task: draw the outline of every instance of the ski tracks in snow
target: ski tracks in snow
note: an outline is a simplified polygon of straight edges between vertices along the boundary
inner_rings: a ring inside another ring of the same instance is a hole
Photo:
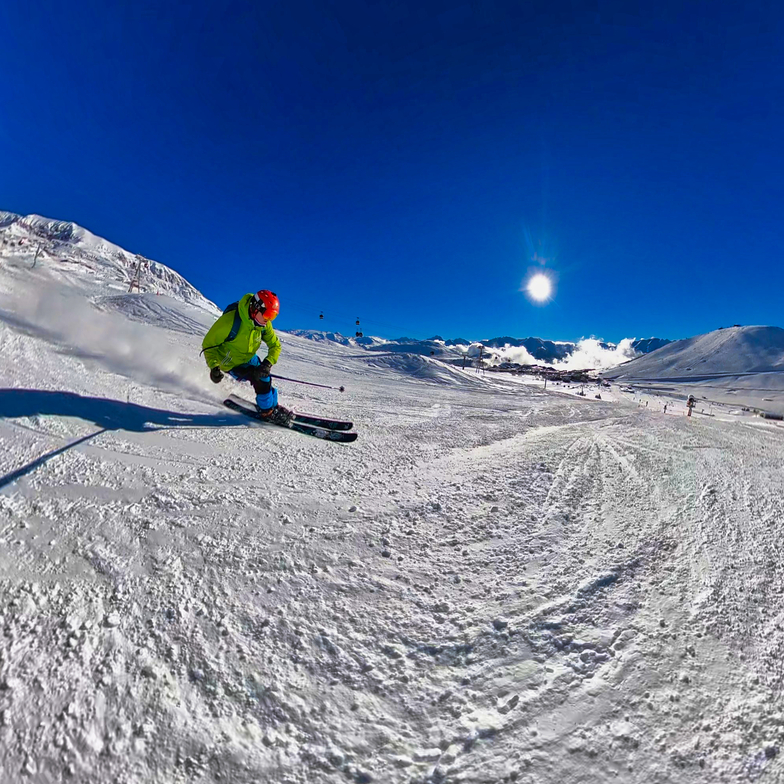
[[[774,534],[783,496],[772,475],[778,451],[771,452],[766,475],[759,476],[759,445],[754,439],[686,422],[659,422],[644,415],[542,428],[488,445],[453,453],[428,465],[420,478],[436,497],[417,506],[417,528],[403,533],[430,546],[420,555],[409,545],[404,558],[417,564],[405,581],[421,599],[414,604],[433,615],[420,634],[417,650],[430,646],[434,681],[440,681],[446,668],[460,670],[462,687],[435,694],[425,688],[422,698],[443,706],[440,733],[453,726],[439,742],[451,750],[430,775],[462,774],[469,781],[498,781],[502,772],[540,782],[561,780],[565,770],[580,769],[580,781],[682,781],[746,780],[762,773],[773,759],[781,725],[773,702],[780,692],[780,617],[763,608],[762,593],[781,590],[754,518],[758,514]],[[722,482],[721,504],[710,478]],[[695,451],[694,439],[706,439],[708,448]],[[737,455],[729,465],[724,458],[731,448]],[[743,575],[728,582],[725,572]]]

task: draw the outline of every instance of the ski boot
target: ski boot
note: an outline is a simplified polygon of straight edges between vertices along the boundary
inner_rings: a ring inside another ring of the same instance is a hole
[[[289,427],[294,418],[294,412],[279,405],[277,405],[272,408],[264,410],[260,410],[260,414],[265,421],[284,427]]]

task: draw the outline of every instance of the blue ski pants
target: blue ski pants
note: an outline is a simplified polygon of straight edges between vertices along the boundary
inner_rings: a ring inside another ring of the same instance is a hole
[[[272,385],[270,376],[260,377],[257,372],[254,372],[254,368],[258,368],[261,364],[260,358],[256,354],[249,362],[236,366],[228,372],[235,379],[242,381],[247,381],[252,384],[256,393],[256,405],[262,410],[267,410],[275,407],[278,402],[277,390]]]

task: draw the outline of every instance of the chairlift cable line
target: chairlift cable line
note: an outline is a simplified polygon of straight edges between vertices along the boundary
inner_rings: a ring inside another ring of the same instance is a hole
[[[285,310],[303,313],[318,313],[318,321],[333,324],[341,324],[352,323],[356,324],[358,317],[350,317],[346,314],[333,312],[302,300],[295,300],[292,307],[291,300],[287,300],[288,304]],[[409,328],[398,325],[392,325],[386,324],[370,319],[362,318],[361,320],[363,325],[368,325],[372,327],[378,327],[405,335]]]
[[[326,322],[333,324],[344,324],[354,322],[356,326],[357,317],[349,318],[347,313],[331,311],[318,306],[313,303],[302,300],[294,300],[294,308],[289,303],[285,309],[298,312],[311,314],[315,311],[319,314],[318,319],[319,323]],[[401,336],[406,336],[410,328],[406,326],[385,324],[372,319],[368,319],[363,317],[362,320],[363,325],[374,327],[380,327],[393,333],[397,332]],[[479,342],[478,340],[468,342]],[[286,301],[291,303],[291,299]],[[391,340],[395,338],[387,338]]]

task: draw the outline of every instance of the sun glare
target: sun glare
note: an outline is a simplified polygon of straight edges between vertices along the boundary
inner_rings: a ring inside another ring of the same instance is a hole
[[[550,298],[552,291],[552,284],[550,278],[543,274],[539,273],[532,276],[528,282],[526,288],[528,294],[535,302],[545,302]]]

